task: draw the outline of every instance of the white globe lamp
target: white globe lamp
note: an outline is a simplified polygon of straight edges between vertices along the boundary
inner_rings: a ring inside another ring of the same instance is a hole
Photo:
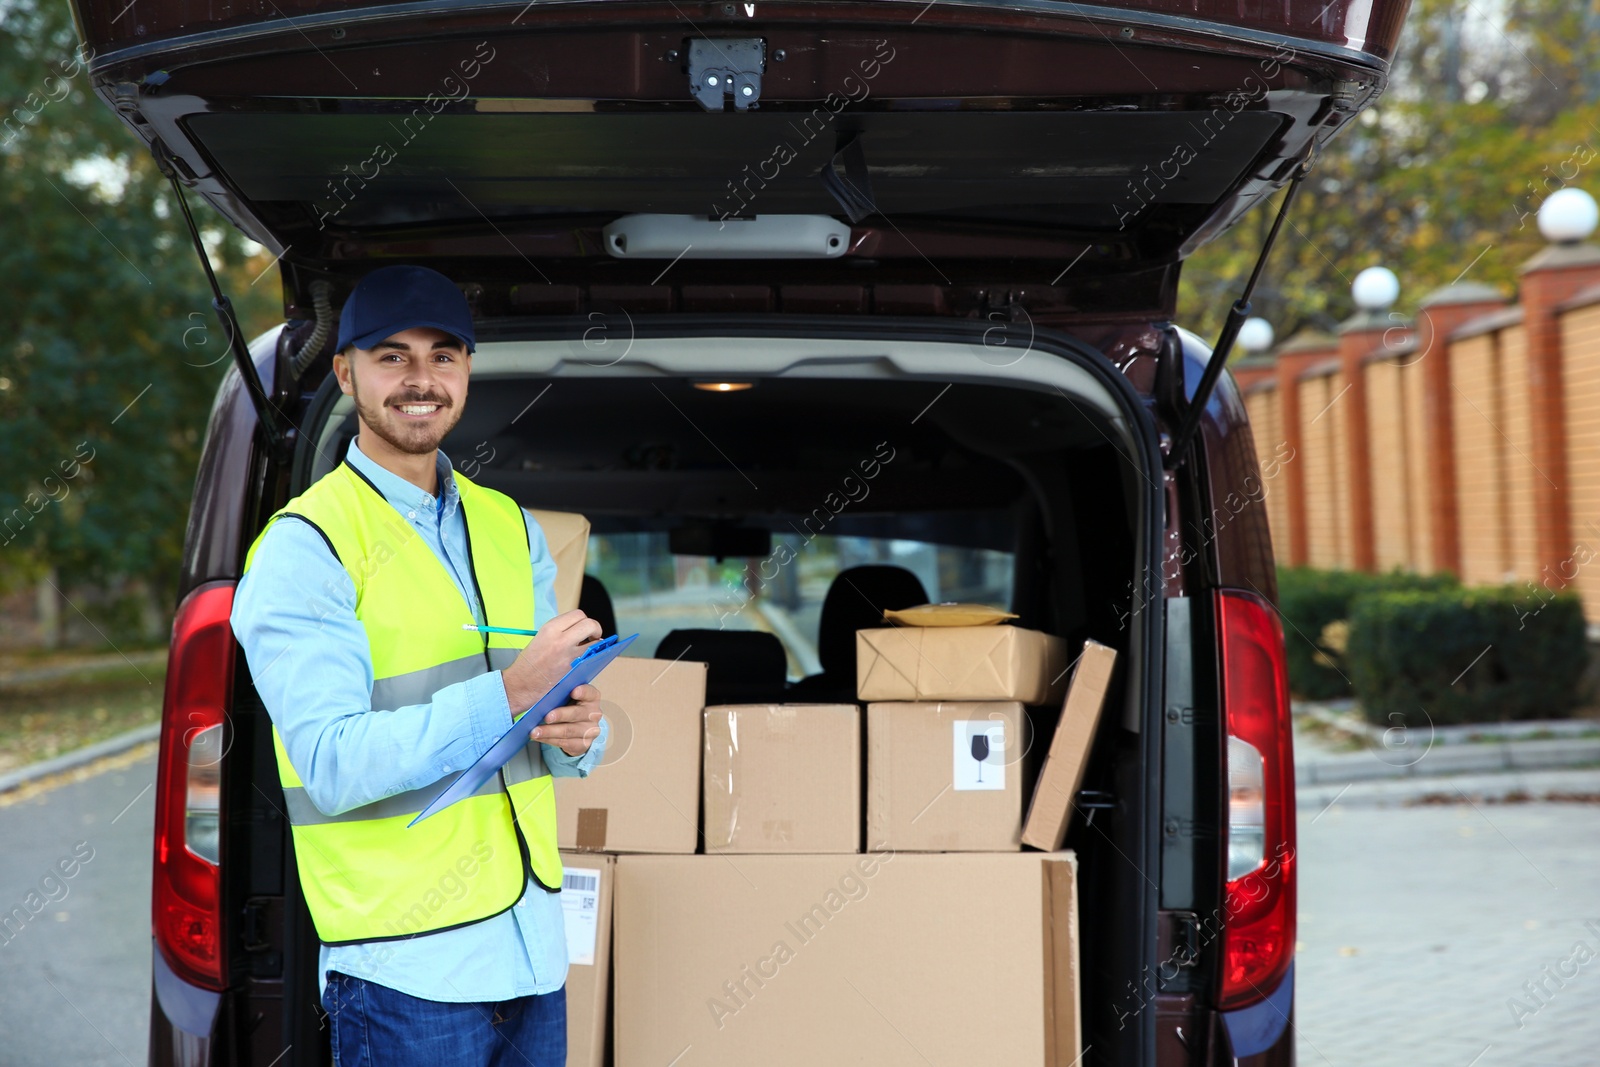
[[[1272,344],[1275,336],[1272,326],[1266,319],[1259,317],[1250,317],[1243,322],[1237,335],[1238,345],[1247,352],[1253,354],[1265,352]]]
[[[1395,274],[1386,267],[1368,267],[1359,273],[1352,284],[1351,291],[1355,304],[1364,311],[1375,312],[1382,311],[1393,305],[1399,294],[1399,281]]]
[[[1591,235],[1600,221],[1600,209],[1590,194],[1578,188],[1568,187],[1554,192],[1541,204],[1537,216],[1537,222],[1541,233],[1549,241],[1560,244],[1580,243]]]

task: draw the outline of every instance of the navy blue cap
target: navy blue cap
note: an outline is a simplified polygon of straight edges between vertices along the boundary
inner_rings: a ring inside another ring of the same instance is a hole
[[[404,330],[419,327],[433,327],[457,337],[471,354],[476,347],[470,308],[462,292],[444,275],[429,268],[410,265],[382,267],[366,275],[354,288],[341,310],[336,351],[343,352],[351,343],[364,350]]]

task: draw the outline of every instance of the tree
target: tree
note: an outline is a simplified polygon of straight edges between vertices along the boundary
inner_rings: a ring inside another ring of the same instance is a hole
[[[1583,32],[1598,20],[1593,3],[1575,7],[1555,0],[1521,0],[1508,6],[1504,22],[1490,22],[1480,6],[1464,0],[1425,0],[1414,6],[1386,96],[1334,140],[1306,180],[1256,293],[1253,311],[1268,318],[1283,338],[1308,325],[1329,331],[1351,312],[1349,283],[1362,268],[1382,263],[1402,279],[1401,311],[1434,289],[1464,277],[1514,291],[1519,265],[1544,245],[1534,222],[1538,207],[1551,192],[1568,184],[1594,183],[1600,160],[1600,107],[1593,89],[1600,63]],[[1257,209],[1185,265],[1179,300],[1180,320],[1210,337],[1248,274],[1276,203]]]
[[[91,93],[86,65],[63,5],[25,0],[0,16],[0,227],[0,454],[0,585],[13,587],[54,572],[59,587],[144,583],[166,609],[172,607],[187,512],[207,413],[228,360],[201,271],[167,185],[138,139]],[[277,294],[249,281],[271,259],[197,200],[193,204],[248,328],[282,316]]]

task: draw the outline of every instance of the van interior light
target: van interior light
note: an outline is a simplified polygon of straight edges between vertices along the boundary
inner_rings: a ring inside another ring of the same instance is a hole
[[[704,391],[716,393],[726,393],[746,391],[754,387],[754,382],[704,381],[698,381],[693,383],[694,388]]]
[[[657,214],[636,214],[619,217],[603,228],[603,245],[610,256],[622,259],[812,259],[837,258],[845,255],[850,243],[851,225],[825,215],[762,214],[744,218]]]

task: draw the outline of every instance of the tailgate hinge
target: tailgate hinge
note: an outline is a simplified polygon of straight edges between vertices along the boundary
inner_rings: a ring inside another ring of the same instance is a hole
[[[1251,273],[1239,297],[1230,308],[1208,362],[1176,432],[1172,436],[1170,449],[1165,458],[1165,466],[1169,469],[1179,468],[1187,457],[1190,443],[1197,431],[1205,408],[1225,366],[1238,333],[1250,311],[1250,298],[1301,183],[1313,164],[1310,149],[1299,162]]]
[[[216,276],[183,192],[177,160],[159,139],[150,146],[159,170],[170,180],[174,195],[213,294],[213,310],[224,331],[228,346],[252,403],[265,436],[268,450],[273,456],[283,456],[289,441],[288,422],[271,402],[251,357],[231,301],[224,293]]]
[[[726,101],[731,97],[735,110],[744,111],[759,103],[765,63],[765,42],[759,38],[741,39],[689,40],[687,69],[691,93],[706,111],[721,112],[726,111]]]

